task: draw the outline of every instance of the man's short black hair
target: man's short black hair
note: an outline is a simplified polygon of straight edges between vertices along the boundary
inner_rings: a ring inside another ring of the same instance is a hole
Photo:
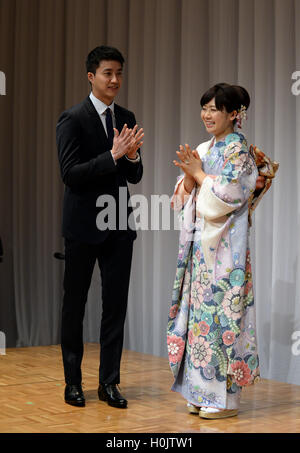
[[[102,45],[97,47],[90,52],[87,57],[86,64],[86,68],[87,72],[90,72],[96,75],[96,71],[100,64],[102,60],[106,60],[119,61],[123,68],[124,60],[123,56],[119,50],[113,47],[106,46]]]

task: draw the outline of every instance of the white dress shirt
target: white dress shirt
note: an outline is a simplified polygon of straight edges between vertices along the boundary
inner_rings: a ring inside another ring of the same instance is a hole
[[[116,121],[114,111],[114,102],[113,102],[108,106],[96,97],[94,96],[92,92],[90,94],[91,103],[92,102],[101,120],[105,131],[107,136],[106,119],[106,108],[110,108],[112,113],[112,117],[113,127],[116,128]],[[131,159],[127,157],[127,155],[124,156],[130,161],[135,163],[139,161],[140,160],[140,156],[139,156],[135,159]],[[111,153],[115,163],[117,163],[116,162],[111,151]]]

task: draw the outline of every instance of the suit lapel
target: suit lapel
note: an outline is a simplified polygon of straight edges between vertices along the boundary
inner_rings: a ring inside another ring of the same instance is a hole
[[[90,99],[89,95],[84,102],[85,107],[89,117],[90,122],[92,123],[95,134],[102,145],[104,145],[108,150],[109,146],[108,140],[101,120],[98,113]]]

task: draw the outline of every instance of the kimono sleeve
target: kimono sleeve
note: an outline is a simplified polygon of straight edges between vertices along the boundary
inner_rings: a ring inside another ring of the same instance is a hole
[[[175,184],[174,192],[171,198],[171,208],[175,211],[182,211],[187,202],[190,198],[193,198],[194,192],[194,190],[190,193],[186,191],[183,184],[184,176],[185,175],[180,175],[177,179],[176,186]],[[179,193],[180,188],[181,189],[181,193]]]
[[[221,174],[217,176],[207,175],[202,184],[201,189],[197,198],[197,210],[206,218],[210,220],[214,220],[227,215],[243,206],[247,201],[253,191],[254,193],[257,175],[257,169],[255,164],[249,153],[246,144],[239,142],[232,142],[224,149],[224,162]]]

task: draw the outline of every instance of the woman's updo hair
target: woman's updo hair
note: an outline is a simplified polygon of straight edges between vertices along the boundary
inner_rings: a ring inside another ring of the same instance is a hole
[[[217,110],[223,111],[223,107],[229,113],[235,110],[237,111],[241,108],[242,104],[247,110],[250,104],[250,97],[246,89],[240,86],[236,85],[230,85],[226,83],[220,83],[215,85],[206,92],[201,98],[200,103],[202,107],[208,103],[215,97],[215,103]]]

